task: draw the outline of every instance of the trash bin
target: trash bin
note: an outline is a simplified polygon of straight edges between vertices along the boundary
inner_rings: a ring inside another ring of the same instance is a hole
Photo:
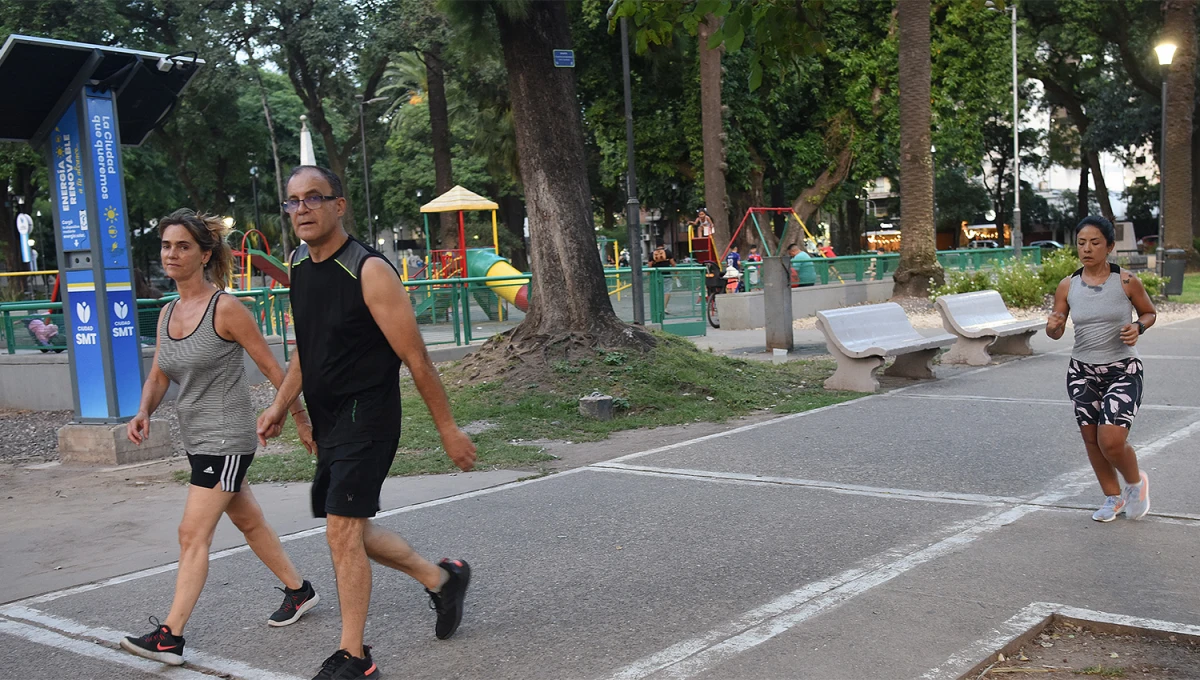
[[[1165,286],[1165,295],[1182,295],[1185,269],[1187,262],[1187,255],[1184,249],[1168,249],[1165,253],[1165,259],[1163,271],[1163,275],[1169,279]]]

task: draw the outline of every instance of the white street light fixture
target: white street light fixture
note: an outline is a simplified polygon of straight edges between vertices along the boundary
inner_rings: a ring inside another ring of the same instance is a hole
[[[1155,52],[1157,53],[1159,64],[1162,66],[1168,66],[1172,64],[1173,56],[1177,49],[1177,46],[1171,43],[1163,43],[1155,47]]]

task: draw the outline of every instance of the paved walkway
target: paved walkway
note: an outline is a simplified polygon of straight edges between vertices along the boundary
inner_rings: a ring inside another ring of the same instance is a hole
[[[1072,607],[1097,618],[1138,617],[1189,631],[1200,622],[1200,583],[1195,570],[1200,536],[1200,397],[1194,388],[1200,363],[1200,319],[1153,328],[1139,343],[1147,370],[1146,400],[1131,436],[1152,482],[1152,515],[1140,522],[1094,523],[1088,518],[1100,496],[1072,420],[1063,382],[1068,342],[1036,341],[1041,355],[979,369],[940,372],[943,379],[623,456],[540,479],[510,483],[390,510],[378,521],[408,537],[425,555],[465,556],[476,570],[464,624],[453,641],[433,639],[433,617],[418,584],[378,567],[367,638],[383,671],[391,678],[715,678],[955,678],[1009,637],[1055,608]],[[293,627],[271,630],[264,621],[280,600],[264,567],[244,548],[215,554],[207,587],[187,633],[190,665],[167,671],[119,652],[113,644],[122,632],[144,632],[144,615],[164,613],[174,585],[171,565],[0,606],[0,665],[11,678],[205,678],[222,673],[241,678],[309,678],[338,641],[337,595],[320,527],[288,536],[288,550],[322,592],[322,605]]]

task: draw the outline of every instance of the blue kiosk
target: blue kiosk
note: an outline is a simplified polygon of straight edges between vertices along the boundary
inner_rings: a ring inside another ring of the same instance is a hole
[[[121,153],[121,145],[139,146],[172,111],[179,95],[204,63],[194,53],[168,55],[16,35],[11,35],[0,49],[0,91],[20,95],[0,109],[0,140],[25,142],[44,152],[49,167],[53,219],[69,351],[76,423],[112,424],[122,422],[137,414],[144,375],[130,253]]]

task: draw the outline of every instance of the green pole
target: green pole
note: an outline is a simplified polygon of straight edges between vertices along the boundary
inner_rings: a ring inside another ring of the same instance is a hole
[[[426,244],[426,261],[428,262],[430,257],[431,249],[430,237],[428,219],[428,213],[423,213],[424,227],[424,232]],[[430,278],[428,270],[426,273],[426,278]]]
[[[760,226],[754,213],[751,213],[751,218],[760,242],[762,244],[765,251],[765,256],[770,257],[773,255],[768,242],[764,237]]]

